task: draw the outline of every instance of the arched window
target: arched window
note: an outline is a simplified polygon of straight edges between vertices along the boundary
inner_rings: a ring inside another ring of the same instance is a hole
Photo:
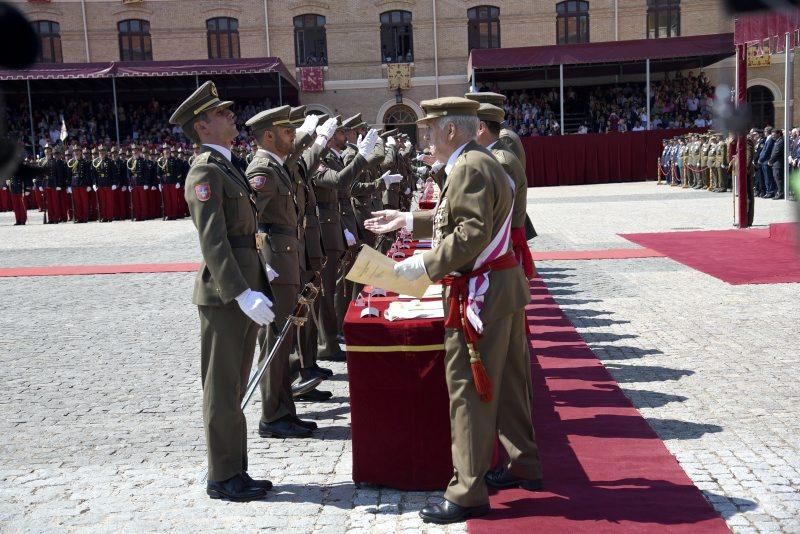
[[[388,109],[384,115],[383,122],[386,130],[398,129],[410,137],[412,144],[416,144],[417,136],[417,116],[411,108],[403,104],[397,104]]]
[[[557,16],[557,44],[582,43],[586,43],[590,42],[589,22],[589,2],[580,0],[567,0],[556,4]]]
[[[295,62],[296,66],[305,66],[328,65],[327,53],[326,32],[325,28],[326,20],[324,16],[312,14],[305,14],[294,17],[295,55],[296,55]]]
[[[500,8],[492,6],[478,6],[468,10],[468,36],[469,50],[475,49],[500,48]]]
[[[381,63],[414,62],[413,51],[412,14],[408,11],[395,10],[385,12],[380,14],[381,30]]]
[[[647,23],[647,38],[656,38],[675,37],[680,36],[680,0],[648,0]]]
[[[766,87],[762,85],[755,85],[747,89],[746,98],[751,110],[751,127],[762,128],[768,125],[775,125],[775,120],[774,97],[772,92]]]
[[[32,23],[34,29],[38,35],[40,43],[40,49],[37,58],[37,62],[50,63],[63,63],[60,33],[60,24],[56,22],[44,20],[39,20]]]
[[[120,60],[125,61],[131,61],[152,60],[153,56],[150,32],[150,22],[138,19],[129,19],[118,22],[120,54]]]
[[[212,18],[207,20],[208,59],[229,58],[240,58],[240,48],[238,26],[238,19],[227,17]]]

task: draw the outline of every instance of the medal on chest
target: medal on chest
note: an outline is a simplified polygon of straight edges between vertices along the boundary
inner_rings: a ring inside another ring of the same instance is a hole
[[[433,229],[432,248],[436,248],[445,235],[443,235],[444,223],[446,221],[447,207],[447,197],[441,198],[438,206],[437,206],[433,221]]]

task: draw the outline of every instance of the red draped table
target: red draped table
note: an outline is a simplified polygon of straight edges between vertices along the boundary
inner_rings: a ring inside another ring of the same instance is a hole
[[[349,377],[353,458],[353,481],[405,490],[444,490],[452,474],[450,441],[449,402],[444,369],[444,319],[423,319],[388,322],[383,313],[397,296],[371,298],[371,306],[379,310],[380,317],[359,317],[363,308],[351,303],[346,314],[343,328],[347,349],[347,362]]]

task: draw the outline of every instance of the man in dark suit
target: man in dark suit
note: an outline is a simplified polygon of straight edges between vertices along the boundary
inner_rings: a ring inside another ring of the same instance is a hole
[[[768,164],[771,168],[774,185],[776,187],[773,199],[780,199],[784,198],[784,140],[782,130],[776,129],[773,134],[774,143],[768,160]]]
[[[762,172],[762,176],[764,183],[764,194],[763,198],[772,198],[775,193],[775,185],[772,179],[772,170],[768,163],[771,156],[774,143],[774,139],[772,133],[772,127],[767,126],[764,130],[765,141],[759,156],[759,163],[761,166]]]

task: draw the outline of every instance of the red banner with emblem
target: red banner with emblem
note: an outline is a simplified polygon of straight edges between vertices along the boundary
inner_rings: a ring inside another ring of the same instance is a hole
[[[324,67],[320,66],[311,66],[309,67],[300,67],[300,87],[303,92],[324,92]]]

